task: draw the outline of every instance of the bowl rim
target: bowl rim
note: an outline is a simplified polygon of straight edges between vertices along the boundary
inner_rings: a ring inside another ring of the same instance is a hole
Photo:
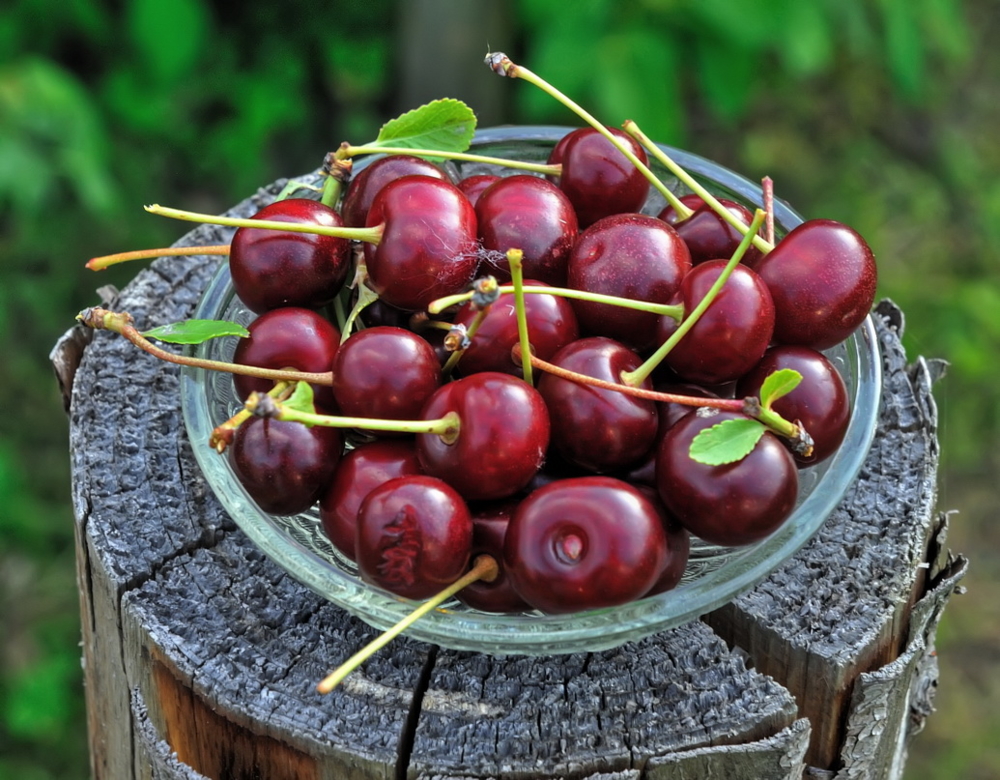
[[[861,469],[875,435],[881,392],[881,358],[874,326],[870,315],[842,347],[852,375],[848,379],[853,414],[843,443],[824,465],[819,481],[776,532],[760,542],[728,552],[722,566],[705,577],[680,584],[676,589],[620,606],[562,615],[504,615],[442,608],[427,615],[406,631],[407,636],[445,647],[496,654],[549,654],[607,649],[693,620],[726,604],[758,583],[805,546],[840,502]],[[181,368],[182,414],[196,459],[210,486],[236,524],[258,547],[301,583],[377,628],[387,629],[412,610],[414,603],[369,586],[296,540],[256,507],[228,469],[228,460],[204,444],[213,427],[204,383],[205,369]],[[710,180],[752,205],[762,205],[763,188],[737,173],[691,152],[660,145],[663,150],[693,175]],[[472,146],[518,142],[553,143],[575,127],[510,125],[477,130]],[[228,267],[224,262],[200,298],[193,317],[208,318],[232,295]],[[804,221],[787,203],[774,200],[775,225],[787,231]],[[231,482],[220,496],[219,484],[226,482],[226,471]],[[190,349],[194,354],[205,354],[205,344]]]

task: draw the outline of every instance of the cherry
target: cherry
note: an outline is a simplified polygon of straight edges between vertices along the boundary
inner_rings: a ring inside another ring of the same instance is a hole
[[[502,561],[506,531],[518,501],[506,500],[499,502],[491,502],[477,507],[472,511],[473,531],[472,552],[471,559],[476,560],[477,556],[485,554],[497,560],[500,571],[492,581],[480,580],[465,587],[457,595],[458,599],[472,608],[487,612],[502,613],[521,612],[531,608],[517,593],[506,576]]]
[[[520,503],[508,527],[504,551],[505,570],[516,592],[534,607],[548,613],[565,613],[626,603],[647,593],[659,577],[667,557],[665,532],[661,515],[652,502],[637,489],[619,480],[608,477],[592,476],[562,480],[538,489]]]
[[[417,450],[421,465],[426,473],[444,479],[468,500],[486,500],[509,496],[524,488],[541,466],[549,443],[550,425],[548,412],[540,394],[525,382],[510,375],[494,372],[482,372],[445,384],[430,397],[421,414],[422,419],[431,420],[455,414],[460,422],[457,437],[443,437],[437,434],[417,434]]]
[[[593,127],[585,127],[570,132],[559,141],[550,154],[547,162],[563,166],[557,183],[573,205],[581,228],[585,228],[603,217],[624,212],[638,212],[646,201],[650,183],[637,168],[606,138]],[[618,128],[607,128],[611,133],[622,140],[645,165],[648,160],[645,150],[629,136]]]
[[[238,340],[232,361],[244,365],[278,369],[290,368],[307,373],[322,373],[330,371],[340,343],[340,333],[336,327],[321,315],[311,310],[297,307],[286,307],[265,312],[248,325],[249,337]],[[233,377],[237,395],[245,401],[254,390],[265,393],[273,387],[273,382],[235,373]],[[315,402],[321,407],[332,411],[336,406],[330,387],[313,385]]]
[[[802,374],[802,380],[796,388],[773,403],[772,409],[786,419],[800,423],[813,439],[813,453],[808,459],[792,452],[799,466],[813,465],[832,455],[843,441],[851,415],[846,385],[836,368],[826,356],[813,349],[791,345],[777,345],[768,349],[759,363],[737,383],[736,396],[757,396],[767,376],[780,369],[792,369]]]
[[[686,570],[690,554],[690,533],[663,508],[662,515],[664,519],[668,553],[666,561],[656,582],[645,595],[652,596],[674,589],[680,582]]]
[[[344,196],[341,207],[344,224],[350,227],[366,227],[367,214],[376,195],[387,184],[405,175],[420,174],[447,181],[452,181],[444,170],[437,165],[424,159],[410,155],[390,155],[374,161],[358,173],[352,180]]]
[[[697,195],[687,195],[679,198],[683,204],[694,210],[694,214],[683,220],[679,220],[676,211],[669,204],[658,217],[673,225],[690,250],[692,263],[696,265],[709,260],[730,258],[742,240],[743,234],[726,221]],[[753,214],[746,206],[727,199],[719,199],[720,204],[748,226],[753,220]],[[740,262],[752,267],[761,256],[760,251],[751,245]]]
[[[441,365],[433,347],[424,339],[411,331],[389,326],[378,326],[355,332],[340,346],[333,363],[333,395],[342,414],[346,416],[394,420],[409,420],[418,418],[427,400],[441,385]]]
[[[503,283],[512,279],[505,253],[514,247],[523,251],[523,272],[526,277],[557,286],[565,285],[566,264],[578,230],[576,214],[568,197],[552,183],[539,177],[520,174],[500,179],[482,192],[475,207],[478,224],[478,235],[488,255],[481,273],[490,273]]]
[[[741,264],[734,267],[731,275],[702,316],[667,355],[664,361],[675,373],[687,381],[707,385],[718,385],[738,378],[747,371],[762,357],[770,342],[774,327],[775,311],[768,288],[752,270]],[[722,273],[728,261],[716,260],[697,265],[683,280],[678,294],[686,312],[691,311],[706,294]],[[669,316],[659,317],[656,335],[662,343],[677,329],[678,323]]]
[[[384,225],[379,244],[366,243],[364,251],[370,287],[387,303],[401,309],[414,311],[426,309],[432,300],[461,291],[474,277],[478,261],[475,211],[463,193],[450,183],[423,175],[408,175],[393,181],[381,189],[369,210],[367,222],[368,227]]]
[[[512,349],[519,342],[514,293],[504,293],[491,304],[458,364],[458,371],[464,375],[485,371],[499,371],[523,378],[521,361],[512,357]],[[546,361],[560,349],[578,338],[579,331],[573,307],[565,297],[533,293],[524,296],[524,304],[532,353]],[[477,315],[477,310],[470,304],[466,304],[455,314],[455,323],[468,326]],[[545,287],[542,283],[525,279],[524,286]]]
[[[570,288],[657,303],[669,303],[679,288],[682,280],[691,268],[690,253],[674,229],[659,219],[639,214],[616,214],[597,221],[580,234],[570,256],[567,272],[567,283]],[[582,329],[593,334],[607,336],[638,350],[649,348],[655,343],[657,314],[605,304],[574,300],[573,305]]]
[[[490,174],[479,174],[464,178],[457,183],[458,187],[467,197],[472,205],[476,205],[479,197],[485,189],[502,177]]]
[[[851,228],[836,221],[817,219],[804,222],[786,235],[772,251],[756,262],[755,268],[770,290],[776,309],[774,340],[779,343],[804,345],[821,350],[836,345],[851,335],[869,313],[876,292],[877,272],[873,253],[862,237]]]
[[[350,242],[346,239],[307,233],[240,227],[235,233],[231,242],[229,263],[233,287],[240,300],[256,314],[280,307],[293,306],[317,309],[330,303],[343,286],[350,266]],[[285,222],[318,224],[327,227],[340,227],[344,223],[337,212],[315,201],[303,199],[285,199],[266,206],[255,214],[252,218]]]
[[[738,462],[715,466],[694,461],[689,454],[691,442],[698,433],[725,420],[744,418],[735,412],[699,412],[684,417],[665,434],[657,458],[657,488],[664,505],[691,533],[710,543],[725,546],[741,546],[763,539],[783,524],[794,508],[798,487],[797,467],[788,449],[771,432],[765,432],[752,451]]]
[[[644,455],[652,444],[657,430],[658,421],[655,403],[619,392],[582,384],[551,374],[544,374],[539,381],[538,389],[548,406],[552,422],[552,440],[554,448],[568,462],[596,472],[614,472],[627,468]],[[589,337],[572,342],[554,355],[551,362],[564,369],[619,384],[622,372],[634,370],[641,362],[638,356],[622,344],[604,337]],[[639,386],[650,389],[648,379]]]
[[[228,449],[229,461],[235,475],[251,497],[263,511],[277,515],[293,515],[304,511],[315,503],[334,472],[342,452],[342,438],[340,432],[332,428],[308,427],[299,423],[252,417],[239,426]]]
[[[468,507],[455,490],[439,479],[422,475],[395,477],[369,492],[359,508],[356,544],[357,561],[361,578],[404,598],[419,599],[430,597],[460,577],[468,566],[472,542],[473,525]]]
[[[355,549],[358,511],[362,502],[371,490],[396,477],[419,474],[420,470],[413,439],[403,440],[378,440],[361,444],[344,456],[337,467],[332,480],[321,496],[320,503],[320,521],[328,537],[338,550],[351,560],[357,559]]]

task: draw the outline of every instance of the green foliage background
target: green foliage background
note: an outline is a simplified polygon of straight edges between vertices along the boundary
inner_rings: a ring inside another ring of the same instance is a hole
[[[989,522],[996,502],[998,411],[995,360],[1000,351],[1000,146],[995,135],[1000,124],[1000,7],[995,0],[527,0],[505,4],[503,28],[462,27],[441,14],[442,39],[415,44],[405,28],[407,16],[449,2],[226,2],[222,0],[13,0],[0,26],[0,327],[6,391],[0,434],[0,777],[69,780],[88,776],[65,423],[46,355],[99,284],[124,285],[138,269],[122,267],[95,276],[81,267],[91,255],[171,243],[184,229],[141,213],[140,204],[158,202],[217,212],[277,177],[312,170],[340,140],[370,140],[383,120],[413,106],[400,104],[401,64],[410,46],[438,47],[443,62],[459,36],[503,49],[614,125],[632,117],[652,136],[718,160],[754,178],[770,174],[779,194],[806,215],[841,219],[866,234],[880,261],[880,293],[894,298],[908,315],[906,341],[911,354],[948,358],[953,368],[936,392],[943,414],[942,508],[961,508],[952,537],[955,549],[973,553],[972,596],[951,605],[940,635],[943,682],[939,706],[907,767],[908,778],[997,777],[998,698],[997,533]],[[543,95],[521,83],[503,81],[497,121],[578,123]],[[483,68],[478,56],[458,67]],[[426,72],[429,90],[442,75]],[[457,9],[482,0],[452,0]],[[478,95],[457,95],[475,106]]]

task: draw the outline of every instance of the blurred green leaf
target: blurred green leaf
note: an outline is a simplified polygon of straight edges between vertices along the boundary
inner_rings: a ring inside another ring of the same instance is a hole
[[[130,0],[126,9],[128,30],[132,42],[144,61],[154,79],[162,83],[174,83],[193,71],[206,45],[210,30],[209,16],[205,5],[198,0]]]

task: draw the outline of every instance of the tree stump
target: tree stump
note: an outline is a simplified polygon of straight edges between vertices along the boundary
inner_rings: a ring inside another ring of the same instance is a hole
[[[885,388],[877,440],[852,491],[810,544],[758,587],[704,619],[610,651],[547,657],[499,657],[441,649],[401,637],[326,698],[315,693],[315,682],[374,636],[375,631],[298,584],[254,547],[225,514],[198,470],[184,429],[179,411],[178,368],[140,352],[113,333],[70,331],[53,352],[53,361],[70,401],[73,485],[92,774],[98,780],[292,778],[571,778],[635,780],[642,778],[900,778],[908,742],[930,713],[937,672],[933,642],[940,613],[965,571],[967,561],[944,550],[947,515],[936,513],[937,419],[931,386],[941,366],[919,358],[909,365],[901,345],[902,314],[885,301],[874,312],[884,360]],[[138,275],[111,305],[147,328],[188,317],[216,268],[217,257],[174,257],[160,259]],[[228,230],[204,225],[181,240],[182,245],[228,243]],[[245,217],[271,199],[281,181],[231,211]]]

